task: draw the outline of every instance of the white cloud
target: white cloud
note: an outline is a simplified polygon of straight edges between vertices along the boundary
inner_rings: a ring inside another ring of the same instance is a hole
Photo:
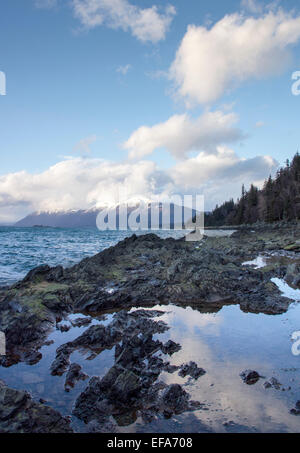
[[[194,120],[186,114],[172,116],[165,122],[157,124],[151,127],[143,126],[136,130],[122,146],[129,151],[129,158],[140,158],[150,154],[156,149],[161,148],[165,148],[176,158],[184,158],[188,152],[196,150],[198,151],[215,152],[217,145],[226,144],[241,140],[243,137],[242,131],[234,126],[238,119],[237,115],[233,113],[229,113],[225,114],[219,110],[214,112],[207,112]]]
[[[171,171],[172,179],[176,187],[180,187],[182,192],[196,192],[205,194],[206,202],[206,208],[210,209],[216,204],[226,200],[240,196],[240,191],[242,184],[249,185],[252,183],[261,186],[265,178],[278,167],[278,163],[270,156],[258,156],[253,158],[243,159],[238,156],[234,151],[226,147],[218,147],[216,154],[208,154],[201,152],[195,157],[189,159],[178,163]]]
[[[90,145],[97,141],[97,137],[96,135],[92,135],[90,136],[80,140],[74,147],[74,152],[78,152],[82,154],[83,155],[87,155],[91,154]]]
[[[150,8],[144,8],[132,4],[127,0],[73,0],[73,7],[75,16],[79,19],[83,26],[89,29],[94,28],[101,25],[105,25],[111,28],[117,29],[121,29],[125,31],[130,31],[134,37],[143,42],[149,41],[155,43],[164,39],[171,23],[176,12],[175,8],[170,5],[164,8],[164,12],[160,13],[158,7],[154,6]]]
[[[116,71],[119,73],[123,74],[121,75],[126,75],[131,68],[132,66],[130,64],[126,64],[128,65],[120,66],[118,67]]]
[[[241,3],[241,7],[246,10],[249,11],[254,14],[260,14],[263,12],[264,8],[264,6],[256,0],[242,0]]]
[[[218,147],[216,154],[208,154],[201,152],[195,157],[186,160],[177,164],[172,171],[172,176],[176,184],[183,187],[194,187],[217,178],[223,179],[230,178],[239,178],[243,175],[247,174],[247,179],[252,178],[252,180],[259,180],[265,177],[266,173],[274,170],[273,166],[277,164],[271,156],[263,156],[247,159],[242,159],[232,150],[226,147]]]
[[[154,162],[149,161],[114,163],[93,158],[70,158],[59,162],[45,171],[37,174],[32,174],[25,171],[0,176],[0,222],[15,221],[34,211],[55,211],[75,209],[86,209],[99,206],[111,206],[117,203],[119,195],[127,194],[127,200],[156,200],[160,196],[178,194],[204,193],[206,201],[206,209],[212,208],[215,204],[240,195],[240,188],[243,183],[248,184],[252,183],[261,184],[266,177],[277,168],[277,163],[269,156],[260,156],[250,159],[240,159],[233,150],[219,146],[215,154],[208,155],[200,152],[196,157],[179,162],[171,169],[164,171],[160,171]]]
[[[35,0],[34,4],[36,5],[34,6],[40,9],[50,9],[55,7],[56,5],[57,7],[58,0]]]
[[[13,216],[15,220],[32,211],[49,211],[79,209],[85,209],[97,206],[109,206],[115,204],[119,191],[127,193],[129,198],[133,197],[150,199],[153,194],[160,191],[168,181],[168,176],[158,171],[153,162],[141,162],[133,164],[123,163],[113,163],[99,159],[83,158],[74,158],[59,162],[42,173],[32,174],[25,171],[0,176],[0,221],[4,221]]]
[[[238,13],[227,15],[210,28],[192,25],[189,26],[177,52],[176,57],[169,70],[169,77],[174,83],[177,95],[184,97],[188,105],[195,102],[202,104],[213,102],[222,96],[227,90],[248,79],[255,78],[261,78],[278,74],[287,67],[291,57],[290,47],[300,40],[300,17],[280,10],[271,11],[259,17],[248,17]]]

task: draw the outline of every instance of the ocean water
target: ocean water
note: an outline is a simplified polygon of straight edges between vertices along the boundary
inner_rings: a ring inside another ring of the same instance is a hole
[[[98,253],[104,249],[114,245],[125,238],[132,235],[133,231],[101,231],[91,228],[73,229],[51,228],[24,228],[0,227],[0,286],[3,285],[11,284],[21,279],[33,268],[43,264],[47,264],[51,266],[60,265],[67,267],[74,265],[84,258]],[[183,236],[185,232],[179,231],[152,231],[162,237],[168,237],[170,236],[178,238]],[[145,234],[148,232],[136,232],[136,234]]]

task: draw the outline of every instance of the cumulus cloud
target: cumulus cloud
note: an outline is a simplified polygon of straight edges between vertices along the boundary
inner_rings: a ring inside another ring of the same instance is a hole
[[[132,202],[156,200],[160,197],[169,196],[173,194],[189,194],[196,193],[205,195],[206,203],[206,209],[210,209],[217,203],[231,197],[239,196],[242,183],[249,184],[253,182],[259,184],[277,167],[277,163],[270,157],[266,156],[249,159],[241,159],[231,150],[225,147],[218,147],[216,154],[199,153],[196,157],[178,162],[172,169],[161,171],[154,162],[149,161],[114,163],[94,158],[74,158],[61,161],[43,172],[35,174],[24,171],[0,176],[0,222],[17,220],[29,213],[35,211],[62,211],[74,209],[87,209],[97,207],[114,206],[126,193],[126,199]]]
[[[127,193],[128,198],[150,199],[153,194],[159,192],[164,185],[168,183],[168,176],[160,172],[153,162],[141,162],[133,164],[123,163],[113,163],[99,159],[85,158],[74,158],[59,162],[42,173],[32,174],[25,171],[0,176],[0,220],[3,221],[13,211],[16,218],[33,211],[51,211],[77,209],[86,209],[98,206],[110,206],[115,204],[119,193]]]
[[[261,186],[265,178],[278,167],[278,163],[270,156],[259,156],[247,159],[241,158],[232,150],[226,147],[218,147],[215,154],[207,154],[201,151],[197,156],[178,163],[172,170],[172,177],[175,186],[180,187],[182,191],[186,191],[204,193],[206,197],[206,208],[212,208],[216,204],[231,198],[239,197],[242,184],[249,185],[252,183]]]
[[[155,150],[159,148],[166,148],[175,158],[180,159],[185,157],[188,152],[196,150],[198,151],[215,152],[217,145],[235,142],[243,138],[242,131],[234,126],[238,119],[237,115],[233,113],[229,113],[225,114],[220,111],[207,112],[193,120],[188,114],[174,115],[165,122],[157,124],[151,127],[143,126],[136,130],[122,146],[129,151],[129,158],[140,158],[150,154]]]
[[[125,31],[130,31],[132,35],[142,42],[149,41],[155,43],[164,39],[176,12],[175,8],[170,5],[164,8],[164,12],[160,12],[157,6],[153,6],[150,8],[144,8],[132,4],[127,0],[73,0],[73,5],[74,13],[84,27],[90,29],[101,25],[105,25],[111,28],[117,29],[121,29]]]
[[[169,71],[169,77],[174,83],[176,93],[185,99],[188,104],[197,103],[203,104],[215,101],[223,95],[227,90],[248,79],[257,79],[277,74],[286,68],[291,58],[291,47],[300,40],[300,16],[280,10],[275,11],[271,10],[267,13],[258,17],[248,17],[238,13],[227,15],[210,28],[203,26],[190,25],[180,45]]]
[[[264,178],[268,172],[273,171],[277,164],[271,156],[263,156],[247,159],[242,159],[232,150],[226,147],[218,147],[216,154],[208,154],[201,152],[195,157],[186,160],[177,164],[172,171],[172,176],[176,184],[183,187],[196,187],[211,180],[233,178],[239,178],[246,176],[252,180],[259,180]]]

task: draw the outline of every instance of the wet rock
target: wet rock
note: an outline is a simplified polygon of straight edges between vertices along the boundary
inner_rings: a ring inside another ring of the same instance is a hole
[[[26,282],[30,282],[34,281],[39,277],[41,277],[48,273],[51,269],[50,266],[46,265],[42,265],[35,268],[28,272],[28,273],[23,280],[24,284]]]
[[[22,306],[16,301],[13,300],[9,302],[9,307],[16,313],[21,313],[23,310]]]
[[[68,371],[66,375],[65,383],[64,385],[65,391],[69,392],[75,386],[76,382],[81,380],[85,380],[89,377],[86,373],[82,372],[81,367],[79,364],[74,363],[72,364],[71,364]]]
[[[165,354],[171,355],[177,352],[181,349],[181,345],[171,340],[168,341],[168,342],[164,344],[162,348],[162,352]]]
[[[95,419],[102,422],[103,418],[112,415],[123,426],[134,422],[138,413],[143,413],[145,418],[152,418],[151,413],[172,416],[172,414],[187,410],[194,410],[199,407],[198,403],[189,402],[189,395],[180,386],[168,387],[169,392],[161,396],[161,391],[166,389],[167,385],[157,380],[162,370],[171,373],[180,368],[169,364],[156,354],[163,351],[165,345],[158,340],[153,340],[153,335],[158,332],[165,331],[168,326],[160,321],[152,320],[157,316],[151,311],[138,310],[128,313],[124,311],[117,314],[109,325],[105,327],[108,333],[109,342],[117,338],[120,343],[116,344],[115,353],[115,363],[102,379],[93,376],[85,390],[76,400],[74,414],[87,423]],[[167,349],[173,350],[175,346],[178,350],[179,344],[172,342],[168,344]],[[101,335],[91,336],[91,340],[101,337],[101,341],[105,337]],[[80,342],[77,338],[72,344],[82,343],[82,335]],[[90,337],[91,332],[88,328],[88,335]]]
[[[300,415],[300,400],[298,400],[295,405],[295,408],[292,408],[290,411],[291,414],[294,415],[298,415],[296,416]]]
[[[68,297],[57,294],[56,294],[51,293],[47,294],[43,297],[42,304],[51,311],[56,313],[69,312],[73,309],[72,308],[71,302]]]
[[[58,323],[56,327],[57,327],[57,329],[61,331],[63,334],[63,332],[67,332],[71,329],[72,325],[71,324],[63,323]]]
[[[285,275],[293,277],[293,285],[299,286],[299,273],[275,264],[265,269],[249,269],[241,266],[245,256],[255,257],[261,252],[276,250],[300,243],[300,228],[296,225],[282,226],[274,228],[266,226],[255,228],[256,235],[252,233],[252,228],[240,228],[232,237],[214,238],[204,238],[200,248],[184,240],[162,239],[153,234],[128,238],[116,245],[65,270],[58,266],[54,268],[44,265],[30,271],[24,280],[11,287],[0,290],[0,330],[6,333],[8,352],[17,347],[44,341],[46,335],[53,326],[57,314],[69,313],[89,310],[94,313],[108,309],[128,309],[138,305],[152,305],[172,302],[210,312],[216,312],[229,303],[239,303],[242,310],[258,313],[276,314],[286,312],[292,300],[283,297],[276,285],[270,282],[271,276]],[[145,313],[145,322],[149,321],[151,315]],[[104,291],[107,287],[114,288],[113,292]],[[127,321],[132,323],[132,317],[127,317]],[[141,324],[142,314],[138,318]],[[117,321],[115,327],[118,330]]]
[[[57,349],[56,353],[56,357],[52,364],[51,365],[50,370],[52,375],[54,376],[56,375],[61,376],[68,368],[70,364],[70,356],[73,351],[72,345],[68,344],[64,344]]]
[[[168,364],[170,363],[165,363],[163,368],[164,370],[165,371],[171,374],[178,370],[180,367],[178,366]]]
[[[80,327],[88,325],[92,322],[92,318],[91,318],[85,317],[87,318],[78,318],[73,321],[72,322],[73,327]]]
[[[131,371],[125,370],[120,374],[119,374],[116,380],[111,389],[110,394],[118,400],[123,402],[128,403],[131,398],[138,395],[138,393],[141,388],[141,382],[139,377]]]
[[[107,413],[103,414],[103,410],[99,410],[97,406],[99,402],[106,398],[101,388],[101,378],[94,376],[90,380],[88,385],[84,391],[80,394],[75,403],[75,406],[73,410],[73,414],[86,423],[99,418],[103,420],[103,416],[108,414]]]
[[[275,377],[271,377],[268,381],[265,381],[263,385],[265,389],[272,388],[277,389],[275,390],[280,390],[280,389],[282,385]]]
[[[143,422],[147,424],[152,422],[153,420],[157,418],[157,415],[155,411],[153,410],[147,409],[145,410],[141,410],[139,414],[141,417],[143,421]]]
[[[55,410],[42,404],[34,402],[29,394],[29,393],[12,389],[4,385],[0,384],[0,433],[68,433],[72,432],[70,425],[70,420],[63,417]]]
[[[88,423],[86,430],[87,433],[113,433],[117,432],[117,426],[113,418],[114,417],[109,417],[109,418],[100,422],[97,420],[93,420]]]
[[[87,345],[97,347],[101,347],[105,348],[113,345],[117,341],[118,337],[118,332],[114,329],[109,328],[101,325],[92,326],[82,334],[82,335],[71,343],[75,346],[83,346]]]
[[[300,250],[300,243],[296,242],[297,243],[292,243],[284,247],[284,250],[289,251],[294,251],[299,252]]]
[[[15,312],[3,310],[0,309],[0,330],[4,332],[6,337],[6,343],[7,353],[9,354],[12,349],[16,349],[20,346],[29,345],[35,343],[37,345],[41,344],[50,330],[54,323],[54,317],[49,313],[43,313],[44,310],[31,312],[27,307],[23,307],[22,312],[16,314]]]
[[[239,374],[240,375],[242,379],[247,385],[251,385],[255,384],[259,380],[261,376],[256,371],[252,370],[246,370]]]
[[[100,382],[99,387],[104,392],[110,393],[109,392],[119,375],[123,370],[123,368],[119,367],[115,364],[114,366],[110,368],[108,372],[105,375]]]
[[[57,282],[62,279],[64,274],[64,270],[62,266],[51,267],[47,265],[41,265],[31,270],[25,277],[22,281],[24,283],[28,283],[40,281],[44,278],[46,278],[49,282],[53,281]]]
[[[74,351],[83,349],[89,352],[91,360],[104,349],[115,347],[115,364],[103,379],[96,382],[90,381],[87,392],[77,404],[80,417],[89,421],[103,417],[103,410],[109,416],[113,414],[124,423],[126,419],[131,420],[138,410],[151,410],[154,406],[153,414],[171,414],[175,411],[162,401],[158,378],[162,371],[172,372],[176,368],[157,355],[162,353],[170,355],[181,348],[170,340],[164,346],[160,340],[154,340],[153,335],[164,332],[169,328],[164,322],[155,320],[164,313],[154,310],[139,310],[128,312],[133,307],[173,303],[194,308],[206,313],[216,313],[226,304],[238,303],[245,312],[276,314],[286,312],[292,300],[283,297],[277,287],[269,280],[274,276],[290,279],[293,285],[299,285],[299,268],[275,263],[263,269],[243,268],[241,263],[250,257],[255,257],[262,252],[277,250],[295,244],[299,245],[300,229],[297,225],[279,228],[256,227],[254,235],[245,227],[229,238],[204,238],[200,248],[183,240],[161,239],[153,234],[128,238],[116,245],[65,270],[60,267],[41,266],[29,272],[23,281],[0,291],[0,330],[5,332],[7,341],[7,356],[1,359],[1,364],[6,367],[23,360],[31,364],[40,358],[38,351],[51,329],[55,328],[57,318],[64,319],[68,313],[102,313],[106,310],[122,310],[116,314],[108,326],[92,326],[76,339],[59,347],[51,369],[52,374],[61,375],[70,368],[70,356]],[[123,389],[126,381],[132,389],[128,411],[121,413],[120,408],[124,411],[125,404],[115,398],[114,384]],[[256,383],[260,376],[255,371],[246,370],[242,378],[248,384]],[[190,401],[185,410],[192,410]],[[184,367],[180,372],[187,372]]]
[[[191,361],[190,362],[181,366],[180,369],[179,375],[182,377],[190,376],[196,380],[201,376],[203,376],[206,372],[203,368],[199,368],[197,364],[195,362]]]
[[[57,266],[52,268],[51,268],[47,274],[47,280],[51,282],[51,281],[58,282],[63,278],[64,274],[64,270],[62,266]]]
[[[38,363],[42,358],[42,353],[41,353],[38,351],[30,351],[27,353],[25,353],[24,358],[25,363],[29,365],[34,365]]]
[[[173,384],[168,386],[164,392],[162,396],[162,401],[164,406],[164,413],[170,414],[174,413],[177,414],[183,412],[189,408],[189,394],[178,384]]]

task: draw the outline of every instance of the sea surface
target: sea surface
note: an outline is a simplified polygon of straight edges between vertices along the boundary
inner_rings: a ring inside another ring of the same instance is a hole
[[[0,286],[13,283],[21,279],[33,268],[43,264],[47,264],[51,266],[60,265],[65,267],[69,267],[77,263],[84,258],[95,255],[104,249],[114,245],[134,233],[131,231],[101,231],[91,228],[74,229],[66,228],[24,228],[0,227]],[[152,231],[163,237],[174,237],[178,238],[183,236],[185,232],[179,231],[164,231]],[[136,234],[144,234],[147,232],[136,232]]]
[[[174,231],[163,230],[155,231],[100,231],[95,228],[83,228],[79,229],[61,228],[26,228],[0,227],[0,286],[10,284],[24,278],[27,273],[33,268],[43,264],[47,264],[51,266],[61,265],[64,267],[69,267],[77,263],[84,258],[94,255],[109,247],[116,245],[118,242],[130,236],[134,233],[138,235],[150,233],[154,233],[163,238],[171,237],[178,238],[183,237],[186,233],[180,230]],[[208,235],[230,235],[234,230],[210,230],[205,233]]]
[[[171,357],[171,364],[179,365],[192,360],[206,370],[206,374],[196,381],[180,377],[177,372],[173,374],[163,373],[160,378],[169,384],[180,383],[190,393],[193,400],[200,401],[203,405],[201,410],[177,415],[170,419],[159,417],[147,425],[138,417],[118,427],[119,432],[171,432],[175,433],[194,432],[300,432],[300,417],[289,413],[300,398],[300,355],[295,355],[293,336],[297,331],[300,339],[300,291],[289,287],[286,283],[278,279],[273,279],[282,292],[294,300],[288,311],[281,315],[252,314],[241,311],[238,305],[225,306],[214,313],[208,313],[190,307],[182,308],[172,304],[148,308],[164,310],[162,319],[171,327],[168,331],[155,337],[163,341],[170,339],[181,344],[182,349]],[[86,256],[92,255],[124,238],[126,233],[101,233],[95,230],[17,229],[0,228],[0,279],[3,284],[19,279],[31,268],[41,263],[71,265]],[[79,336],[88,327],[73,327],[67,332],[53,331],[49,338],[54,343],[40,349],[43,356],[39,363],[31,366],[23,363],[7,368],[0,368],[0,378],[12,387],[30,391],[36,401],[42,399],[65,415],[71,415],[75,400],[87,385],[88,381],[80,382],[68,393],[64,391],[64,377],[50,376],[49,367],[54,359],[57,347]],[[114,363],[114,348],[103,351],[92,360],[85,352],[76,351],[71,357],[71,362],[79,363],[89,376],[103,376]],[[263,377],[254,385],[245,385],[239,374],[246,369],[256,370]],[[247,265],[262,267],[268,260],[278,258],[261,256]],[[280,384],[279,388],[265,388],[264,383],[273,376]],[[78,431],[85,431],[85,426],[73,415],[72,426]],[[95,317],[93,323],[109,323],[113,316],[112,312],[99,319]]]

